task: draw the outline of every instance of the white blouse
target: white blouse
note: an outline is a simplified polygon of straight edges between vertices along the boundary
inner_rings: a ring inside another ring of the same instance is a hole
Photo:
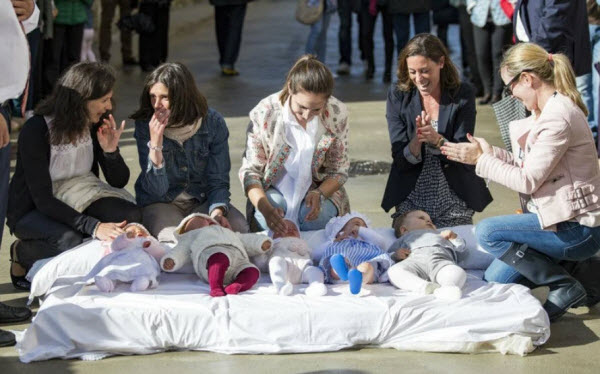
[[[92,167],[94,155],[92,139],[88,131],[74,144],[70,143],[57,145],[50,145],[50,160],[49,169],[51,180],[54,182],[60,180],[68,179],[89,173]],[[50,131],[52,131],[52,126],[53,118],[45,117],[45,119]]]
[[[290,109],[289,99],[284,106],[283,111],[284,121],[286,129],[286,141],[291,148],[290,152],[284,164],[284,168],[279,179],[275,181],[273,185],[283,196],[287,204],[286,218],[298,224],[298,216],[301,204],[312,183],[312,175],[311,166],[316,143],[317,135],[319,128],[319,120],[318,116],[314,116],[307,124],[305,129],[298,123]]]

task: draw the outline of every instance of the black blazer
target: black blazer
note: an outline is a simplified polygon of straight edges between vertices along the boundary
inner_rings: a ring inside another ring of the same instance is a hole
[[[45,120],[43,116],[36,115],[26,122],[19,134],[16,169],[9,186],[9,197],[7,217],[7,224],[12,232],[20,219],[32,210],[36,209],[53,220],[63,223],[82,233],[91,235],[99,220],[78,212],[53,196],[52,183],[49,170],[50,156],[49,131]],[[118,150],[112,153],[104,153],[98,142],[96,134],[97,125],[90,130],[93,143],[94,156],[91,171],[98,177],[100,167],[108,183],[113,187],[122,188],[126,186],[130,175],[129,170]]]
[[[517,16],[519,15],[530,41],[539,45],[551,53],[564,53],[570,60],[577,77],[592,72],[592,58],[588,22],[586,0],[518,0],[513,17],[513,34],[516,35]]]
[[[386,115],[392,148],[393,162],[381,206],[386,212],[400,203],[407,197],[414,188],[422,169],[422,163],[412,164],[404,156],[403,150],[414,137],[416,128],[416,117],[421,114],[422,106],[418,90],[414,88],[407,92],[400,91],[396,86],[392,86],[388,93]],[[474,91],[470,85],[463,83],[454,93],[443,92],[440,103],[438,121],[438,132],[451,142],[467,142],[467,133],[474,134],[476,112]],[[483,179],[476,175],[474,166],[450,161],[444,156],[439,155],[445,177],[453,191],[472,209],[476,211],[481,211],[492,201],[492,197]],[[426,151],[423,145],[422,154]]]

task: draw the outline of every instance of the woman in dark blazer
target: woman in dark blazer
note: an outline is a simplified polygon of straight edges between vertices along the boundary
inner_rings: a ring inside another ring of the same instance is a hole
[[[419,34],[413,38],[401,52],[398,62],[398,85],[391,87],[388,94],[386,115],[392,148],[393,162],[382,203],[385,212],[395,207],[394,219],[409,211],[417,209],[427,212],[438,227],[471,224],[474,211],[481,211],[493,200],[484,181],[475,175],[474,168],[466,165],[449,161],[440,153],[439,148],[446,141],[466,141],[468,133],[472,134],[475,126],[475,95],[470,85],[460,82],[458,73],[441,41],[431,34]]]

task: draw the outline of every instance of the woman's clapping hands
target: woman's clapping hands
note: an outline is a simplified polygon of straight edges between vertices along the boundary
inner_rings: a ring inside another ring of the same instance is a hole
[[[472,136],[471,134],[467,134],[467,138],[470,142],[458,143],[454,143],[446,142],[441,148],[442,153],[450,160],[472,165],[476,164],[480,156],[485,153],[493,154],[493,149],[485,139]]]

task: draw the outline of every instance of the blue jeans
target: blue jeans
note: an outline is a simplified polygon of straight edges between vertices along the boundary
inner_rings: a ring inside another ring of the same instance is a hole
[[[498,260],[509,248],[514,243],[523,244],[558,261],[562,260],[579,261],[584,260],[594,255],[600,247],[600,227],[587,227],[575,222],[562,222],[557,225],[557,231],[542,230],[537,216],[531,213],[525,214],[501,216],[484,219],[476,226],[476,235],[481,246],[496,258],[486,271],[484,277],[488,282],[509,283],[517,283],[521,277],[517,271],[508,265]]]
[[[327,36],[327,32],[329,25],[332,13],[325,9],[322,18],[318,21],[310,26],[310,32],[307,41],[305,49],[305,54],[312,54],[317,56],[318,60],[324,63],[326,58]]]
[[[303,201],[298,215],[299,231],[306,231],[323,229],[330,219],[338,215],[338,210],[330,199],[327,199],[321,203],[321,208],[317,219],[310,221],[305,221],[304,217],[307,215],[310,210]],[[287,212],[287,204],[282,194],[277,190],[273,188],[269,188],[266,192],[267,198],[273,207],[280,208],[285,212]],[[266,220],[262,213],[257,209],[254,216],[259,226],[262,230],[269,230]]]
[[[409,40],[410,32],[410,14],[393,14],[393,26],[396,37],[397,47],[398,55]],[[430,16],[429,12],[425,12],[421,13],[412,13],[413,18],[415,35],[421,33],[429,33],[431,28],[430,23]]]
[[[589,112],[588,117],[588,123],[594,135],[597,136],[598,119],[599,96],[600,81],[598,72],[592,66],[592,72],[579,77],[577,77],[577,87],[581,95],[583,100],[587,107]],[[600,60],[600,25],[589,25],[590,38],[592,51],[592,65]]]

